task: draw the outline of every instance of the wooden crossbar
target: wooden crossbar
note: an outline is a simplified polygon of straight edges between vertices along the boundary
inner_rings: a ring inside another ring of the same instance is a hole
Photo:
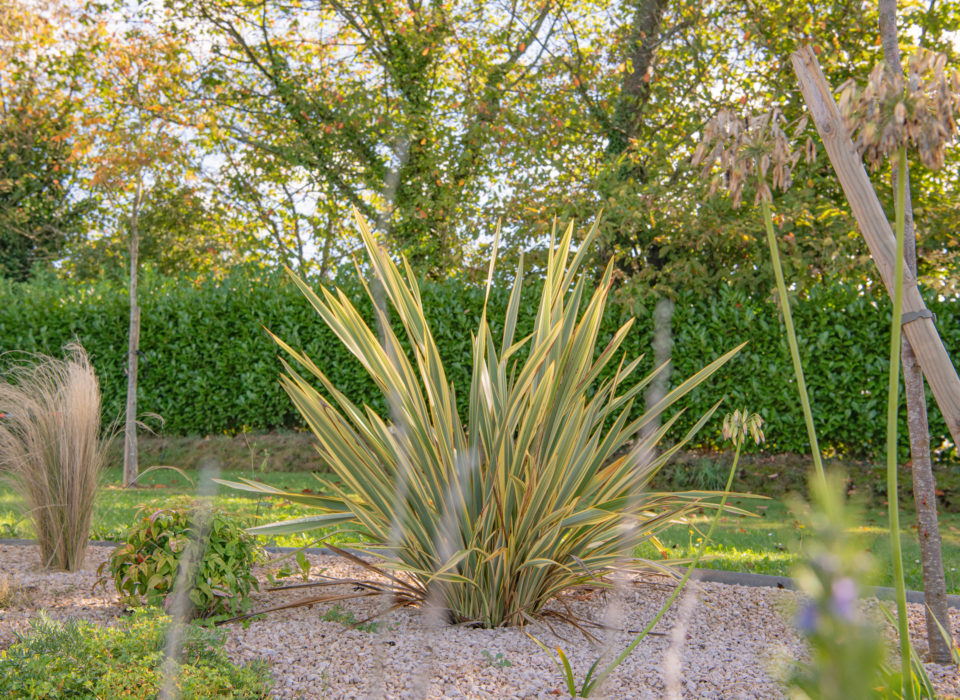
[[[803,95],[831,162],[888,292],[891,296],[895,283],[896,239],[856,149],[845,128],[831,89],[810,46],[805,46],[793,53],[792,62]],[[955,443],[960,447],[960,380],[918,289],[916,277],[904,268],[903,313],[910,320],[904,324],[903,330],[916,355]]]

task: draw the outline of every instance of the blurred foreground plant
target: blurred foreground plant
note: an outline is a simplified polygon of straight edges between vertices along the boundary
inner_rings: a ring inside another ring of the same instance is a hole
[[[811,662],[798,668],[789,680],[792,698],[818,700],[843,700],[880,697],[882,682],[881,666],[886,652],[886,644],[876,625],[869,622],[858,607],[862,583],[872,573],[874,562],[871,556],[849,533],[856,524],[856,518],[845,502],[844,480],[831,473],[826,480],[812,478],[810,484],[812,503],[809,513],[804,513],[802,501],[792,506],[797,518],[805,520],[809,534],[803,541],[803,562],[792,572],[799,590],[808,597],[796,614],[796,625],[804,635],[811,649]]]
[[[724,440],[732,441],[735,448],[734,457],[720,502],[705,538],[701,543],[697,553],[671,595],[651,621],[615,659],[597,673],[602,658],[598,658],[590,667],[579,689],[572,666],[562,648],[556,647],[556,657],[543,642],[528,633],[529,637],[544,650],[560,671],[571,697],[590,697],[619,665],[624,661],[649,634],[665,613],[672,606],[701,560],[713,535],[729,496],[743,446],[748,436],[753,438],[756,445],[766,440],[762,429],[763,421],[759,414],[738,409],[724,418],[722,429]]]
[[[592,293],[580,268],[596,237],[594,226],[571,260],[572,224],[551,246],[532,334],[515,339],[523,278],[523,260],[518,266],[499,345],[487,320],[485,303],[473,344],[473,365],[467,424],[460,422],[454,388],[448,380],[424,313],[417,280],[405,260],[402,272],[378,245],[363,219],[356,217],[373,275],[366,292],[374,303],[380,339],[343,292],[323,290],[321,296],[294,278],[318,313],[377,383],[390,408],[390,424],[366,406],[356,406],[331,383],[321,367],[277,338],[277,343],[321,383],[323,395],[287,363],[281,382],[319,441],[319,452],[334,476],[324,480],[324,495],[287,494],[255,481],[222,482],[240,489],[277,495],[321,509],[321,515],[253,528],[252,533],[276,534],[340,524],[360,532],[366,550],[409,577],[392,577],[390,587],[398,604],[430,602],[454,621],[473,621],[488,627],[522,624],[541,613],[546,603],[563,590],[586,583],[605,585],[605,575],[629,560],[635,548],[673,520],[711,501],[705,494],[647,493],[650,478],[713,415],[716,405],[670,448],[653,458],[653,446],[670,430],[679,413],[639,440],[644,428],[717,370],[740,349],[734,348],[682,383],[639,417],[630,419],[635,398],[663,367],[629,386],[639,360],[614,359],[633,322],[624,323],[602,351],[597,352],[598,333],[611,285],[612,263]],[[406,350],[388,322],[386,300],[402,326],[411,350]],[[499,234],[495,240],[486,285],[486,300],[491,290]],[[644,564],[631,560],[630,569]]]
[[[802,561],[792,573],[799,590],[807,597],[796,614],[795,623],[812,650],[809,663],[798,665],[788,680],[791,698],[798,700],[846,700],[858,698],[936,697],[923,666],[914,652],[910,659],[909,692],[904,687],[902,672],[887,665],[888,645],[881,628],[882,620],[868,618],[859,604],[864,585],[875,569],[875,559],[852,534],[859,521],[857,513],[847,504],[843,478],[830,473],[825,480],[811,478],[811,506],[807,510],[801,501],[792,505],[796,517],[806,522],[809,534],[803,541]],[[887,612],[887,620],[896,625],[896,620]]]
[[[7,477],[22,500],[37,537],[44,566],[73,571],[82,565],[86,551],[96,493],[112,431],[101,437],[101,398],[98,380],[83,348],[78,345],[69,345],[65,360],[39,355],[34,363],[17,366],[0,380],[0,474]]]

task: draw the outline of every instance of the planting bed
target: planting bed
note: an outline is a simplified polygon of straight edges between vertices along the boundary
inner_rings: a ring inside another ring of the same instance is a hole
[[[519,629],[488,630],[432,624],[419,609],[400,609],[381,616],[374,628],[361,631],[343,624],[351,619],[363,620],[384,604],[372,599],[364,599],[271,613],[244,629],[238,624],[228,625],[227,652],[236,662],[262,658],[271,663],[278,698],[410,697],[549,698],[567,696],[563,680],[544,652]],[[606,698],[659,698],[678,693],[690,698],[776,698],[784,696],[778,679],[786,661],[804,653],[802,644],[787,622],[798,595],[790,591],[703,583],[694,598],[683,594],[655,629],[659,634],[647,638],[607,681]],[[0,544],[0,649],[8,647],[42,608],[53,618],[81,618],[111,624],[122,615],[112,588],[92,590],[96,567],[109,556],[109,547],[91,546],[84,569],[75,573],[41,571],[37,547]],[[630,582],[622,596],[591,591],[564,596],[563,603],[579,616],[633,630],[642,629],[670,592],[667,582]],[[580,680],[600,650],[570,626],[554,621],[551,629],[541,622],[526,628],[550,647],[561,646],[570,658]],[[369,578],[361,569],[330,555],[310,555],[312,581],[322,576]],[[927,665],[933,681],[946,698],[960,695],[960,681],[955,668]],[[255,595],[256,608],[276,604],[323,591],[310,589]],[[633,637],[627,632],[597,633],[616,655]],[[922,606],[911,605],[911,626],[917,640],[922,630]],[[955,632],[960,630],[960,611],[952,611]]]

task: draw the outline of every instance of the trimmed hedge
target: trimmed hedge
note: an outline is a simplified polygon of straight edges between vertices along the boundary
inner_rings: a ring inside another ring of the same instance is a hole
[[[293,286],[280,272],[238,269],[223,280],[145,278],[141,286],[142,324],[139,411],[163,415],[167,434],[202,434],[300,427],[302,423],[278,383],[277,349],[263,328],[267,328],[312,357],[349,397],[382,413],[385,405],[372,382]],[[750,340],[746,348],[716,377],[691,395],[678,429],[688,426],[720,396],[728,396],[725,411],[743,405],[760,412],[767,422],[768,452],[806,452],[806,436],[776,301],[751,298],[725,287],[711,297],[688,295],[677,300],[674,322],[674,380],[678,382],[741,341]],[[794,312],[819,435],[824,449],[851,456],[875,457],[883,453],[887,355],[890,311],[887,299],[865,296],[852,287],[837,285],[815,288],[809,297],[795,300]],[[54,279],[43,279],[21,284],[0,283],[0,350],[54,353],[75,337],[86,347],[101,379],[107,421],[122,415],[126,382],[124,374],[128,308],[125,288],[109,282],[80,284]],[[471,334],[477,327],[483,296],[481,287],[446,280],[423,284],[422,297],[449,376],[464,403],[469,395]],[[648,353],[638,372],[652,369],[652,302],[637,311],[637,321],[624,346],[628,356]],[[938,319],[938,328],[952,357],[960,357],[960,320],[955,300],[929,302]],[[531,331],[537,289],[531,283],[524,298],[517,335]],[[934,448],[950,437],[931,397],[930,426]],[[625,316],[623,307],[611,305],[601,334],[608,340]],[[491,298],[489,318],[503,318],[508,290],[497,289]],[[348,282],[342,287],[370,320],[371,311],[356,284]],[[698,436],[700,446],[715,446],[719,439],[718,419]],[[905,456],[909,445],[905,425],[901,425],[901,445]],[[0,365],[11,363],[19,354],[0,355]]]

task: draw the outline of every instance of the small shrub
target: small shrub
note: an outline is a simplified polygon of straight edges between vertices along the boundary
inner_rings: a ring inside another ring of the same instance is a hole
[[[204,533],[199,526],[199,512],[195,506],[181,505],[151,512],[142,507],[125,541],[100,568],[101,583],[106,582],[102,572],[107,565],[123,603],[156,605],[163,604],[174,587],[180,562],[190,541],[206,544],[189,595],[196,617],[209,618],[226,617],[240,614],[249,608],[248,596],[251,590],[259,590],[259,584],[251,569],[262,557],[260,546],[242,527],[219,510],[211,512]]]
[[[155,611],[138,611],[118,628],[109,628],[83,621],[60,622],[51,620],[44,613],[30,623],[32,630],[7,650],[0,652],[0,696],[11,698],[156,698],[163,684],[162,673],[165,639],[169,618]],[[177,688],[182,698],[229,698],[249,700],[269,697],[271,683],[266,666],[260,662],[249,666],[235,666],[222,650],[222,635],[192,623],[185,628],[182,663],[177,665]]]
[[[289,578],[297,574],[303,582],[308,582],[312,565],[305,555],[303,551],[298,551],[295,556],[296,568],[296,572],[289,562],[285,562],[279,569],[266,571],[266,578],[271,585],[278,585],[281,580]]]
[[[101,437],[101,398],[98,380],[83,348],[69,345],[65,361],[40,355],[36,363],[14,367],[0,383],[0,471],[8,477],[22,501],[36,533],[44,566],[73,571],[82,565],[86,550],[98,481],[110,439]]]

